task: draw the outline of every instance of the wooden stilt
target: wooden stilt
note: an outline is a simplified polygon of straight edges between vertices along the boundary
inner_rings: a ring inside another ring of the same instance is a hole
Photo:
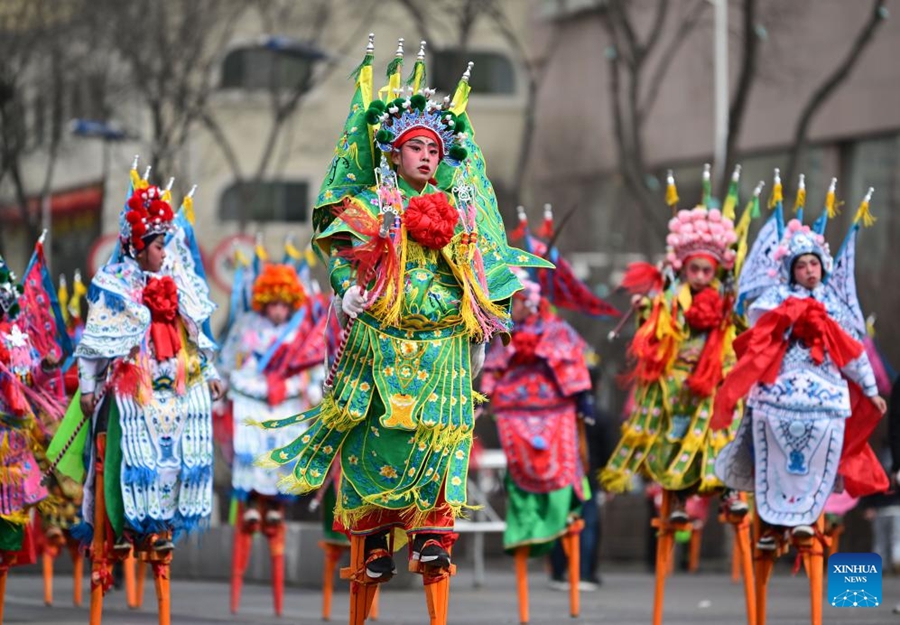
[[[369,614],[376,592],[376,584],[369,581],[365,573],[365,536],[351,536],[351,561],[350,566],[341,569],[340,574],[342,579],[347,579],[351,580],[350,599],[350,616],[349,621],[350,625],[363,625]]]
[[[134,610],[138,608],[137,599],[136,576],[136,561],[131,550],[128,555],[122,562],[126,595],[126,604],[128,608]]]
[[[841,535],[844,533],[844,524],[836,523],[831,526],[828,535],[831,541],[827,551],[827,558],[829,558],[835,553],[839,552],[839,547]]]
[[[754,548],[755,558],[755,572],[756,614],[756,625],[765,625],[766,621],[767,603],[767,594],[768,584],[774,565],[776,555],[777,551],[765,551]],[[762,523],[757,513],[754,520],[754,535],[758,540],[762,535]]]
[[[105,455],[106,433],[102,432],[97,435],[96,446],[95,474],[94,487],[94,528],[91,555],[92,562],[91,575],[90,625],[100,625],[102,620],[104,582],[110,576],[109,566],[106,559],[106,520],[104,486],[104,461]]]
[[[274,611],[276,616],[281,616],[283,612],[284,580],[284,559],[285,537],[285,522],[281,522],[273,529],[268,537],[271,561],[271,573],[273,596]]]
[[[144,584],[146,577],[146,568],[147,566],[145,560],[139,559],[137,563],[136,588],[135,609],[139,609],[143,606],[144,590]]]
[[[517,592],[520,623],[525,624],[529,622],[528,572],[528,558],[530,551],[530,547],[526,546],[521,546],[516,549],[515,554],[515,561]]]
[[[375,585],[375,592],[371,606],[369,612],[368,619],[372,621],[377,621],[379,616],[379,607],[380,591],[381,585]]]
[[[170,625],[171,621],[170,599],[170,567],[171,555],[163,561],[153,563],[153,572],[158,604],[158,619],[159,625]]]
[[[584,526],[584,522],[580,519],[575,519],[569,526],[567,534],[563,536],[562,540],[563,548],[566,554],[568,561],[569,595],[570,603],[570,617],[577,618],[580,613],[580,534]]]
[[[230,607],[232,614],[237,614],[239,608],[244,574],[250,558],[253,538],[253,533],[247,530],[241,521],[244,509],[243,505],[239,504],[237,513],[238,522],[234,529],[234,536],[231,577],[230,602]]]
[[[664,601],[665,582],[672,560],[672,551],[674,543],[674,532],[677,528],[669,523],[669,518],[672,508],[672,499],[675,495],[670,491],[664,490],[659,518],[653,520],[652,524],[657,530],[656,576],[652,625],[661,625]]]
[[[811,619],[812,625],[822,625],[823,578],[825,545],[817,537],[824,537],[824,515],[821,515],[815,524],[818,535],[812,542],[809,548],[808,561],[809,559],[808,573],[810,581]]]
[[[326,621],[330,620],[333,594],[334,580],[334,574],[337,564],[347,547],[323,541],[319,541],[319,546],[324,550],[323,589],[322,620]]]
[[[731,579],[733,583],[737,583],[741,579],[742,563],[742,551],[739,542],[739,538],[736,533],[733,541],[731,559],[732,568],[731,573]]]
[[[81,607],[83,600],[83,571],[84,557],[77,546],[74,548],[70,547],[70,551],[73,562],[73,604],[77,607]]]
[[[691,535],[689,545],[689,556],[688,571],[691,573],[696,573],[699,569],[699,565],[702,540],[702,524],[697,526],[693,527],[691,531]]]
[[[745,519],[740,523],[734,525],[735,533],[734,541],[738,551],[738,560],[740,564],[744,585],[746,611],[747,615],[747,625],[757,625],[757,613],[756,590],[754,583],[751,540],[750,535],[750,523]]]
[[[8,566],[4,563],[0,562],[0,625],[2,625],[4,618],[5,596],[6,586],[8,574]]]
[[[451,564],[448,570],[436,571],[416,561],[409,561],[409,571],[422,575],[424,588],[429,616],[429,625],[446,625],[449,606],[449,600],[450,578],[456,574],[456,566]]]
[[[42,562],[44,589],[44,601],[46,606],[52,606],[53,600],[53,565],[54,555],[51,553],[49,548],[46,547],[42,555]]]
[[[430,620],[429,625],[446,625],[449,600],[449,591],[450,575],[443,575],[436,581],[428,583],[423,575],[424,586],[429,616]]]

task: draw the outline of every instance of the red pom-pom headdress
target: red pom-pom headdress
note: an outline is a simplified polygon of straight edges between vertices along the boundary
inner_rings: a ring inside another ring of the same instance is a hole
[[[253,285],[253,293],[252,306],[254,311],[262,312],[267,304],[277,302],[285,302],[294,310],[298,309],[306,299],[306,294],[294,267],[286,264],[267,264],[263,268]]]
[[[162,199],[162,192],[157,186],[149,186],[144,188],[136,189],[126,204],[127,209],[120,221],[120,240],[124,249],[129,251],[131,256],[135,256],[144,249],[148,238],[167,233],[171,230],[174,214],[170,204]]]

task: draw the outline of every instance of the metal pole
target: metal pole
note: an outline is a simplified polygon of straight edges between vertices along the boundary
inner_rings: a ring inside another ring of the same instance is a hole
[[[729,111],[728,56],[728,9],[727,0],[709,0],[714,6],[714,121],[713,185],[713,195],[721,189],[727,164],[725,162],[728,137]]]

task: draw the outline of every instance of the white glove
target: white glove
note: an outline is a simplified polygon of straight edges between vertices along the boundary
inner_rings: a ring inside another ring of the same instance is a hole
[[[317,405],[322,401],[323,395],[320,381],[316,381],[315,383],[311,383],[307,390],[306,398],[310,405]]]
[[[349,288],[343,296],[341,304],[343,312],[351,318],[356,318],[367,306],[366,292],[360,285],[354,285]]]
[[[475,379],[481,371],[485,361],[485,343],[479,343],[470,345],[470,357],[471,379]]]

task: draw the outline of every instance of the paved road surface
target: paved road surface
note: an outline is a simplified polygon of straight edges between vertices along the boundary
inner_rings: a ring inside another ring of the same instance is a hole
[[[320,596],[315,589],[287,588],[284,618],[272,616],[269,588],[258,585],[245,586],[240,615],[232,616],[228,610],[228,586],[222,583],[173,580],[172,623],[176,625],[227,623],[232,625],[259,624],[308,624],[320,623]],[[597,592],[582,594],[582,616],[576,620],[568,618],[566,593],[550,590],[538,569],[531,574],[531,625],[586,624],[648,625],[651,619],[653,578],[640,573],[607,573],[603,585]],[[720,574],[693,575],[678,573],[667,586],[666,625],[744,624],[742,590]],[[470,571],[461,570],[452,589],[449,624],[489,625],[518,623],[514,578],[505,561],[491,562],[486,586],[475,590]],[[13,572],[8,579],[5,623],[42,623],[62,625],[85,625],[88,621],[87,607],[71,608],[71,579],[58,577],[56,581],[56,607],[44,607],[40,578]],[[785,572],[774,576],[770,597],[768,625],[799,625],[809,623],[806,578],[792,577]],[[900,577],[884,578],[884,607],[867,609],[824,608],[824,623],[834,625],[900,624],[900,615],[891,614],[892,607],[900,601]],[[424,595],[418,587],[408,590],[387,587],[382,595],[380,623],[406,625],[427,623]],[[140,625],[156,623],[152,580],[146,582],[146,602],[143,610],[136,612],[126,610],[123,592],[112,591],[106,599],[105,625]],[[332,613],[332,623],[347,623],[348,606],[346,587],[339,581]]]

